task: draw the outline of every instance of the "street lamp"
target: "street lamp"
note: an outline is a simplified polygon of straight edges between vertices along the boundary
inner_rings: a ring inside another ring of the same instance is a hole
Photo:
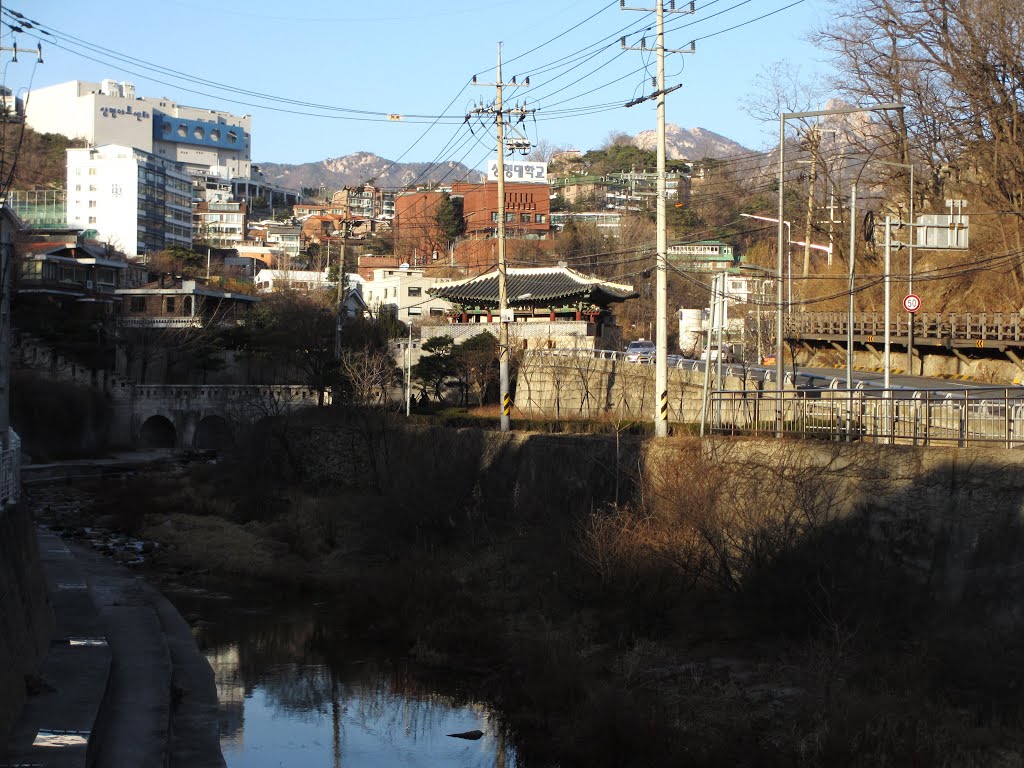
[[[781,275],[783,266],[782,260],[784,217],[784,191],[785,125],[787,120],[833,115],[889,110],[903,110],[905,105],[897,103],[883,103],[866,107],[853,107],[789,113],[781,112],[779,116],[779,152],[778,195],[777,258],[777,273]],[[781,280],[777,284],[776,330],[776,384],[777,391],[776,414],[776,437],[782,437],[784,421],[783,392],[783,354],[784,350],[783,337],[783,294]]]
[[[792,305],[792,279],[791,256],[792,241],[791,234],[791,222],[787,221],[783,221],[787,231],[787,258],[786,265],[787,301],[788,313],[791,313]],[[768,217],[743,213],[738,214],[742,217],[773,223],[778,223],[779,219],[772,217]],[[778,274],[777,279],[782,281],[782,276]]]

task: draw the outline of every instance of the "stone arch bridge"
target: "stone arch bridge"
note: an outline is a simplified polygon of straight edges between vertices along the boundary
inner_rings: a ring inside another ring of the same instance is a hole
[[[318,405],[321,401],[319,391],[303,385],[149,385],[122,380],[113,384],[112,393],[115,412],[111,440],[117,444],[182,451],[226,447],[232,443],[237,426],[297,408]],[[330,392],[324,394],[324,404],[330,403]]]

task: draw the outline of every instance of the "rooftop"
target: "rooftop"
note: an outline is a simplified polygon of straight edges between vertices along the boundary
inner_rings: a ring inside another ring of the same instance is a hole
[[[510,268],[506,269],[508,304],[528,304],[539,305],[572,299],[590,301],[596,304],[604,304],[636,297],[633,286],[606,281],[595,277],[590,277],[569,268],[558,267]],[[428,290],[431,296],[462,304],[498,305],[498,274],[496,270],[480,276],[435,287]]]

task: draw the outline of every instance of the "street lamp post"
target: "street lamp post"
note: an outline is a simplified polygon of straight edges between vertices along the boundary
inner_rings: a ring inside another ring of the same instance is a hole
[[[787,246],[786,269],[787,301],[788,313],[791,313],[792,303],[792,279],[791,256],[792,241],[791,234],[791,222],[787,221],[783,221],[787,232],[786,238]],[[778,218],[742,213],[738,214],[742,217],[773,223],[778,223]],[[777,279],[782,280],[782,276],[778,274]]]
[[[789,113],[781,112],[779,116],[779,159],[778,182],[777,273],[781,275],[783,267],[782,261],[784,213],[785,127],[787,120],[833,115],[889,110],[902,110],[904,106],[898,103],[883,103],[866,107],[853,107]],[[782,437],[784,424],[783,387],[783,374],[784,370],[783,357],[784,348],[783,339],[783,291],[781,281],[777,284],[776,329],[776,383],[777,391],[776,414],[776,437]]]

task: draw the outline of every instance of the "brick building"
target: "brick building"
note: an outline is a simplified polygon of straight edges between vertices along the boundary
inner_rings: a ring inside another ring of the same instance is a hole
[[[396,255],[414,267],[444,266],[462,268],[474,273],[490,269],[496,261],[496,237],[498,222],[497,182],[475,183],[459,182],[446,189],[401,193],[396,200],[395,231]],[[551,240],[549,187],[543,183],[507,183],[505,187],[506,250],[510,260],[517,254],[545,252],[553,249],[555,243]],[[437,207],[446,191],[461,208],[466,233],[454,243],[446,242],[436,223]]]

